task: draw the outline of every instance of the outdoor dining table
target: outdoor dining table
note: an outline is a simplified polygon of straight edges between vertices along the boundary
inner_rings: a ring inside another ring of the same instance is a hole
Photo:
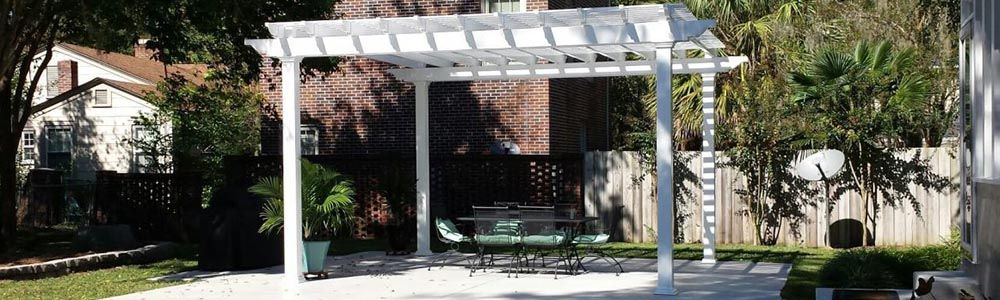
[[[571,225],[566,227],[571,241],[576,237],[579,232],[579,227],[583,224],[598,220],[598,217],[574,215],[576,216],[557,216],[550,218],[525,218],[519,217],[515,218],[511,217],[506,218],[494,217],[481,217],[469,216],[457,217],[456,220],[464,222],[487,221],[505,221],[515,219],[525,223],[538,222],[547,222],[565,224]],[[574,258],[577,262],[573,264],[573,269],[574,273],[578,266],[582,268],[579,257]],[[515,209],[511,209],[512,215],[517,215],[517,210]],[[574,252],[573,257],[578,255]]]
[[[515,218],[523,222],[549,222],[569,224],[577,225],[598,220],[598,217],[580,216],[571,217],[567,216],[560,217],[560,215],[552,218]],[[464,216],[456,218],[456,220],[467,222],[472,222],[477,220],[484,221],[504,221],[513,219],[511,218],[485,217]]]

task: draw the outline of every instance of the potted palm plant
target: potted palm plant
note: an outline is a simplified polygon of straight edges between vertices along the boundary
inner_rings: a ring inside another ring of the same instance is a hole
[[[306,269],[309,274],[323,275],[324,260],[329,249],[331,239],[340,232],[348,231],[353,223],[355,209],[353,183],[348,177],[334,170],[315,164],[303,159],[301,164],[302,192],[302,223]],[[281,177],[264,177],[248,190],[266,199],[261,216],[264,221],[258,232],[277,235],[283,228],[283,191]]]
[[[377,188],[384,201],[387,211],[387,221],[384,228],[388,244],[387,255],[404,255],[409,253],[409,247],[415,234],[415,220],[407,215],[415,203],[416,193],[416,180],[414,172],[409,172],[398,162],[387,165],[378,180]]]

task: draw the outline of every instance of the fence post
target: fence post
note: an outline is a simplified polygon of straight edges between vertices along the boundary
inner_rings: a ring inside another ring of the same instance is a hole
[[[91,213],[92,218],[91,223],[100,225],[111,224],[116,221],[113,216],[117,213],[113,210],[118,206],[118,194],[117,185],[113,184],[116,171],[97,171],[95,175],[95,189]]]

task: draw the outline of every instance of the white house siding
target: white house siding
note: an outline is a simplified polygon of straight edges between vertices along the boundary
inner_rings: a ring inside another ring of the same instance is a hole
[[[148,83],[141,79],[127,74],[102,64],[93,61],[85,57],[64,49],[57,45],[53,50],[53,55],[47,66],[56,67],[59,61],[71,60],[77,63],[78,84],[82,84],[90,81],[98,77],[111,80],[133,83]],[[42,69],[41,82],[39,82],[36,92],[36,96],[34,104],[39,104],[47,99],[58,95],[47,95],[47,88],[48,82],[44,82],[48,75],[43,67]]]
[[[133,148],[125,142],[132,134],[134,119],[140,115],[153,113],[154,107],[137,97],[101,83],[87,92],[46,109],[32,117],[26,130],[33,130],[37,136],[36,158],[36,167],[47,167],[47,145],[46,128],[64,126],[72,128],[73,137],[72,160],[72,170],[67,178],[79,180],[93,180],[95,170],[111,170],[119,172],[128,172],[132,170]],[[95,107],[90,96],[93,90],[107,89],[111,96],[111,107]]]
[[[975,207],[972,214],[973,226],[976,230],[971,237],[974,242],[972,260],[963,259],[963,268],[979,281],[981,290],[986,297],[1000,298],[1000,221],[997,217],[1000,213],[1000,29],[1000,20],[997,16],[1000,12],[1000,2],[992,0],[962,0],[962,35],[970,51],[968,81],[971,82],[969,97],[972,116],[971,155],[973,179],[971,183]]]

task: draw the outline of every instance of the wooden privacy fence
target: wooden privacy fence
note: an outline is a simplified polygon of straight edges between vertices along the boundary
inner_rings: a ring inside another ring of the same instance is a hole
[[[620,220],[612,220],[624,240],[632,242],[652,242],[657,224],[654,176],[642,176],[641,161],[638,152],[587,152],[585,159],[585,194],[584,205],[589,215],[599,215],[605,218],[615,218],[614,207],[624,206]],[[911,184],[909,188],[920,204],[922,213],[918,215],[906,200],[895,208],[885,206],[878,217],[875,232],[877,245],[922,245],[939,243],[949,238],[959,212],[958,189],[949,189],[939,193]],[[746,206],[734,192],[745,187],[745,179],[733,169],[719,167],[716,171],[716,230],[718,243],[754,243],[754,232],[746,214]],[[809,205],[801,207],[806,216],[796,232],[784,225],[778,240],[778,244],[822,246],[825,226],[817,226],[823,210]],[[863,218],[863,203],[858,193],[850,192],[841,196],[836,202],[830,216],[831,236],[839,236],[833,232],[856,230],[860,233],[860,222]],[[701,201],[701,188],[696,183],[684,182],[692,193],[678,210],[689,215],[678,231],[684,242],[700,242],[702,234]],[[912,158],[919,152],[922,159],[926,159],[934,172],[958,182],[959,167],[957,159],[946,147],[906,150],[901,156]],[[700,183],[701,161],[699,152],[680,152],[681,156],[691,158],[683,164],[677,164],[674,168],[687,168],[695,174],[693,180]],[[716,154],[720,162],[724,159],[721,152]],[[817,196],[822,195],[822,187],[817,184],[815,188],[821,192]]]
[[[161,240],[191,242],[197,241],[197,227],[201,206],[203,183],[199,173],[171,174],[120,173],[112,171],[98,171],[96,175],[92,217],[91,224],[125,224],[130,225],[138,238],[144,240]]]

